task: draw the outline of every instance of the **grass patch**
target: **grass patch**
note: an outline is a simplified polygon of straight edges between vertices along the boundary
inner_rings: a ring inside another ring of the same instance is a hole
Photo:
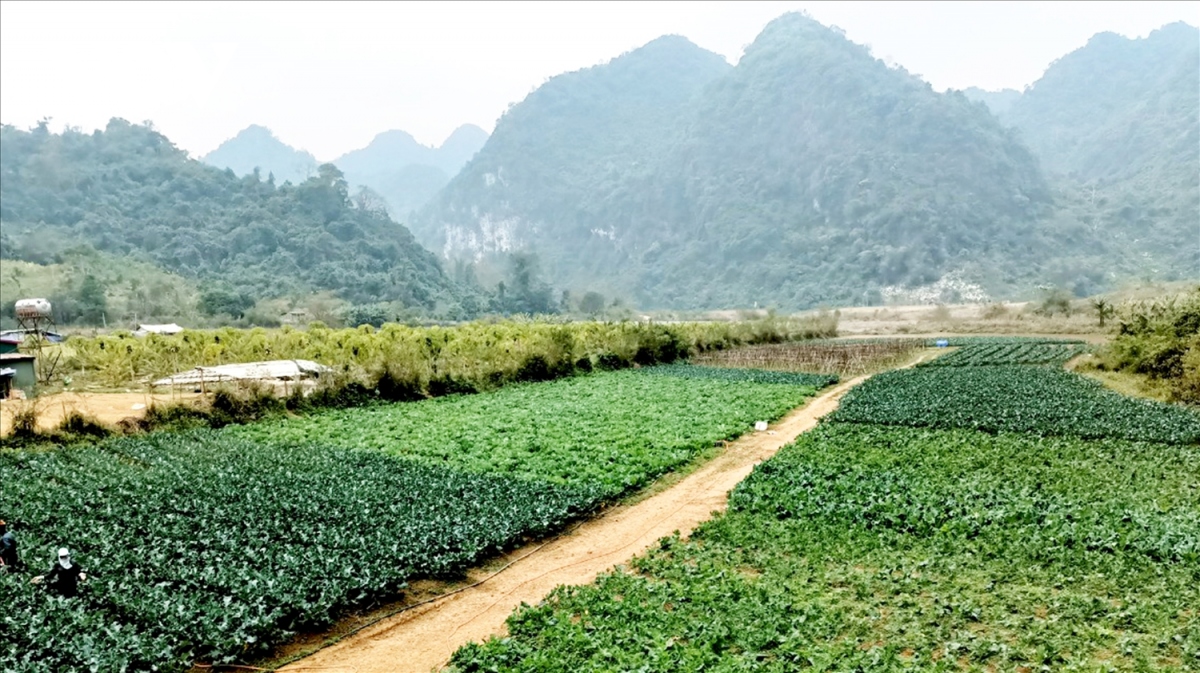
[[[1095,368],[1088,359],[1080,359],[1069,369],[1081,375],[1098,382],[1107,388],[1125,396],[1143,398],[1166,403],[1174,400],[1170,383],[1159,379],[1154,379],[1147,375],[1123,371],[1109,371]]]

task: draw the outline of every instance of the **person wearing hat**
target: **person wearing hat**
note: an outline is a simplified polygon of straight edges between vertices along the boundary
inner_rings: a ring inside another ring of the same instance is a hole
[[[65,547],[58,550],[58,559],[49,572],[44,575],[33,578],[32,583],[37,584],[44,584],[48,589],[57,593],[62,597],[69,598],[77,595],[79,582],[86,582],[87,574],[79,565],[72,562],[69,550]]]
[[[17,549],[17,541],[13,532],[4,520],[0,520],[0,567],[7,572],[18,572],[23,569],[19,557]]]

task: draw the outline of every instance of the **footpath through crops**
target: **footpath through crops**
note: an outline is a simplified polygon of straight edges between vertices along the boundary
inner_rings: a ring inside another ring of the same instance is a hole
[[[803,403],[816,386],[727,380],[692,369],[652,376],[649,370],[617,372],[507,388],[495,393],[328,413],[266,425],[144,436],[46,452],[0,453],[0,511],[18,522],[23,555],[34,573],[48,571],[56,547],[67,544],[91,577],[80,597],[64,602],[28,585],[29,575],[0,574],[5,600],[0,622],[0,671],[180,671],[197,661],[223,664],[260,654],[296,633],[326,625],[346,609],[394,596],[417,577],[451,577],[499,550],[560,529],[567,522],[748,430],[756,420],[770,420]]]
[[[685,539],[665,538],[658,549],[588,586],[558,588],[543,604],[518,610],[508,621],[508,637],[463,647],[452,661],[458,671],[904,671],[1151,671],[1200,670],[1200,452],[1194,411],[1107,395],[1051,366],[1010,364],[1005,366],[924,366],[878,377],[851,392],[831,419],[756,469],[732,494],[729,510]],[[1058,362],[1063,355],[1027,353],[1022,361]],[[1035,382],[1031,399],[1015,385],[1023,377]],[[1067,408],[1088,419],[1064,428]]]

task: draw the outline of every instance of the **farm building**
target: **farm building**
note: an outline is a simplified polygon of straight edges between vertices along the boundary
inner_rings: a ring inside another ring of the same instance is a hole
[[[9,353],[14,353],[18,352],[21,341],[21,338],[16,336],[0,336],[0,354]]]
[[[307,324],[312,321],[312,317],[308,310],[301,308],[295,308],[280,316],[280,323],[284,325],[291,325],[295,326]]]
[[[311,390],[319,376],[329,371],[329,367],[307,360],[278,360],[270,361],[214,366],[209,367],[201,366],[152,382],[154,387],[185,387],[203,391],[208,385],[224,383],[239,383],[258,382],[266,384],[286,393],[296,389]]]
[[[133,334],[140,337],[150,334],[171,335],[177,334],[182,332],[185,328],[173,323],[168,324],[140,324],[138,328]]]
[[[35,356],[12,352],[7,353],[0,353],[0,380],[0,392],[3,392],[5,397],[9,396],[13,389],[20,390],[30,397],[33,393],[36,385]]]
[[[39,330],[27,329],[16,329],[0,332],[0,341],[12,342],[18,344],[22,343],[27,336],[31,334],[38,334]],[[47,342],[54,343],[60,343],[65,340],[63,336],[57,333],[48,331],[39,332]]]

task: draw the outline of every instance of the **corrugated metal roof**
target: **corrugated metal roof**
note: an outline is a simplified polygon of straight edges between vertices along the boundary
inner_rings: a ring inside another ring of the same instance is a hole
[[[307,360],[277,360],[269,361],[195,368],[153,382],[153,386],[192,386],[204,383],[213,383],[250,380],[294,380],[314,377],[330,369],[326,366]]]
[[[0,333],[0,338],[11,343],[14,339],[17,343],[21,343],[27,335],[36,332],[36,330],[7,330]],[[53,332],[44,332],[45,339],[50,342],[55,343],[60,343],[65,339],[60,334]]]
[[[167,335],[176,334],[184,331],[184,328],[174,323],[168,324],[140,324],[138,328],[134,333],[135,335],[156,334],[163,334]]]

